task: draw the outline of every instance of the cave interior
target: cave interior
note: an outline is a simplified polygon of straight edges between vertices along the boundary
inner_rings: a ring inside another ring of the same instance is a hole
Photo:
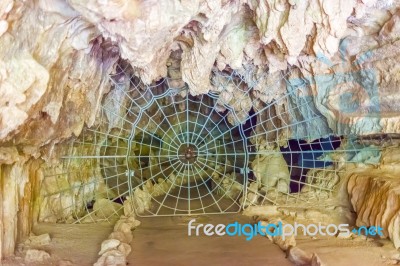
[[[32,0],[2,0],[0,4],[0,260],[2,265],[212,265],[400,265],[400,92],[400,0],[308,1],[280,0],[197,0],[193,1],[119,0]],[[300,223],[305,227],[297,233],[274,235],[275,231],[261,230],[248,242],[246,230],[233,235],[207,235],[207,225],[232,224],[287,226]],[[310,234],[308,228],[317,225],[325,227],[327,233]],[[191,235],[192,225],[203,233],[196,236]],[[347,233],[338,229],[342,225],[349,229]]]

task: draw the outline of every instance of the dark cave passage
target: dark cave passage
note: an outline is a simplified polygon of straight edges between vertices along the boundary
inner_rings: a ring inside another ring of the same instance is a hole
[[[324,168],[333,164],[330,160],[323,160],[320,158],[323,154],[337,149],[341,143],[341,137],[337,137],[331,135],[327,137],[318,139],[310,143],[304,140],[294,139],[288,140],[288,147],[279,147],[289,167],[291,180],[290,185],[290,193],[296,193],[300,191],[304,184],[306,177],[308,171],[313,168]]]

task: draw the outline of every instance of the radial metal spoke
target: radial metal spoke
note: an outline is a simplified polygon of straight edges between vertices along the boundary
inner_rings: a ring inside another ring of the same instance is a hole
[[[315,106],[312,98],[298,99],[311,90],[306,86],[288,82],[293,70],[282,71],[278,76],[267,72],[256,80],[253,72],[239,74],[235,71],[214,71],[211,79],[213,91],[192,97],[186,84],[183,88],[172,88],[173,82],[166,78],[147,86],[138,78],[133,76],[134,70],[129,63],[117,63],[116,73],[109,78],[114,87],[104,99],[98,121],[93,128],[84,129],[82,135],[74,139],[67,153],[63,156],[62,171],[45,173],[44,178],[60,186],[59,190],[45,196],[55,198],[57,194],[75,194],[70,203],[59,202],[66,212],[71,207],[78,222],[95,218],[95,212],[88,202],[97,201],[96,192],[109,199],[129,197],[134,202],[139,195],[149,199],[153,205],[138,215],[152,216],[238,212],[243,207],[255,202],[246,203],[254,193],[260,201],[279,205],[294,204],[298,201],[313,202],[303,191],[318,190],[318,197],[334,192],[336,188],[329,183],[338,179],[338,165],[363,159],[358,153],[366,146],[349,140],[339,148],[332,143],[329,130],[317,124],[324,119]],[[282,177],[276,183],[263,181],[274,177],[277,166],[282,166]],[[260,182],[256,191],[248,192],[249,182]],[[113,214],[107,213],[105,209],[95,210],[110,221]],[[286,92],[277,92],[276,86],[288,84]],[[320,149],[312,143],[302,143],[320,139]],[[372,158],[380,152],[369,147]],[[293,135],[298,139],[298,145],[293,144]],[[90,175],[81,169],[91,169]],[[277,77],[274,85],[269,82]],[[340,144],[344,137],[339,137]]]

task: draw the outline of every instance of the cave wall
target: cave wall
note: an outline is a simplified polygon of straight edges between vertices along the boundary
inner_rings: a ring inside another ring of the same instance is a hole
[[[327,127],[340,134],[380,132],[398,132],[398,108],[396,90],[398,84],[399,28],[396,23],[400,15],[397,1],[339,1],[335,3],[314,0],[301,2],[293,1],[142,1],[50,1],[40,0],[28,2],[7,0],[0,7],[1,26],[0,37],[1,99],[1,122],[0,139],[2,143],[15,145],[22,142],[23,154],[35,154],[35,148],[57,142],[79,133],[85,124],[90,127],[95,123],[102,97],[111,87],[106,77],[119,57],[127,59],[137,75],[147,84],[167,75],[173,52],[180,51],[180,73],[173,74],[189,85],[190,92],[194,95],[220,89],[209,81],[215,78],[212,71],[233,70],[241,75],[247,84],[256,82],[254,96],[267,103],[284,94],[285,90],[305,86],[306,90],[294,98],[311,97],[317,110],[326,118]],[[290,103],[282,103],[287,109]],[[288,81],[279,83],[284,78]]]
[[[39,160],[28,160],[30,161],[16,163],[12,165],[1,165],[0,170],[0,186],[1,190],[0,219],[0,253],[1,257],[5,257],[13,255],[17,242],[22,240],[28,236],[31,231],[33,224],[37,219],[39,210],[37,202],[39,191],[39,184],[41,177],[41,173],[40,166],[42,162]]]
[[[300,102],[309,96],[315,109],[325,117],[318,125],[327,132],[332,131],[338,134],[362,134],[386,132],[400,133],[398,104],[400,28],[398,24],[400,2],[395,0],[330,1],[324,0],[296,1],[292,0],[238,1],[217,0],[207,1],[161,1],[37,0],[33,1],[3,0],[0,4],[0,146],[1,184],[0,241],[3,245],[0,257],[12,254],[16,239],[25,236],[38,216],[34,202],[43,175],[40,165],[56,163],[60,154],[54,145],[79,134],[85,126],[90,127],[95,124],[102,98],[112,88],[107,77],[119,58],[126,59],[146,85],[168,75],[188,84],[192,94],[197,95],[212,90],[219,91],[210,81],[216,78],[212,71],[236,71],[247,84],[256,82],[253,95],[266,103],[276,99],[290,89],[305,86],[307,94],[292,94],[291,102]],[[295,130],[294,134],[311,135],[313,126]],[[290,108],[289,102],[281,102],[276,107],[276,112]],[[331,87],[346,91],[344,97],[339,95]],[[307,113],[302,111],[297,114],[300,120],[307,117]],[[237,109],[244,108],[246,112],[251,106],[237,105]],[[179,68],[178,73],[168,69],[172,65]],[[174,56],[176,52],[180,54],[178,62]],[[289,82],[281,82],[283,77]],[[363,99],[358,104],[356,98]]]
[[[0,39],[1,71],[1,86],[0,90],[2,94],[1,113],[1,130],[0,136],[2,143],[17,146],[22,143],[21,148],[24,154],[35,155],[35,148],[79,134],[85,124],[89,126],[93,125],[103,94],[108,91],[107,74],[118,57],[118,48],[97,35],[93,27],[70,10],[49,1],[23,3],[10,1],[14,6],[8,14],[4,15],[10,21],[8,30],[2,34]]]
[[[383,237],[389,237],[392,241],[396,249],[400,249],[400,181],[398,177],[400,173],[399,161],[400,157],[400,152],[398,146],[397,148],[384,149],[378,165],[356,165],[350,166],[345,182],[351,204],[354,210],[357,213],[356,226],[381,226],[383,229]]]
[[[2,27],[0,41],[0,133],[1,202],[0,236],[2,247],[0,258],[12,255],[16,247],[16,242],[23,239],[29,234],[33,223],[37,221],[39,216],[39,191],[43,177],[43,162],[50,163],[60,156],[56,151],[54,144],[73,135],[79,135],[84,125],[93,125],[103,94],[108,91],[109,86],[105,77],[118,57],[118,48],[99,36],[90,24],[77,17],[77,13],[62,2],[58,2],[59,6],[55,5],[53,1],[30,2],[18,1],[2,1],[0,5],[0,14]]]

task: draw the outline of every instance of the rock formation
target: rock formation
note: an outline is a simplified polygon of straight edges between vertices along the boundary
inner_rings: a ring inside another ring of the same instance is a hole
[[[186,0],[182,1],[78,0],[1,0],[0,8],[0,258],[13,255],[17,242],[26,238],[36,221],[63,222],[77,219],[87,212],[87,203],[97,197],[105,199],[113,192],[104,187],[104,182],[93,161],[66,163],[60,158],[66,154],[76,154],[80,148],[67,146],[79,136],[90,142],[92,136],[85,130],[99,128],[107,121],[110,127],[124,127],[128,123],[115,118],[128,103],[122,102],[119,87],[132,87],[131,78],[139,80],[132,92],[146,94],[145,89],[167,77],[171,87],[179,88],[187,84],[190,94],[199,95],[209,92],[220,92],[218,102],[221,112],[226,104],[232,106],[226,119],[233,124],[243,123],[251,110],[269,110],[257,116],[258,141],[264,137],[267,142],[285,143],[290,137],[311,140],[333,133],[337,136],[400,133],[399,87],[400,57],[400,0],[301,1],[289,0]],[[381,224],[396,246],[400,247],[400,229],[398,178],[393,172],[400,158],[394,154],[381,157],[381,166],[368,173],[356,172],[348,178],[348,197],[357,215],[357,225]],[[288,184],[287,171],[281,171],[282,175],[269,177],[256,173],[258,181],[280,187],[283,193]],[[155,194],[172,186],[161,180],[150,189]],[[256,184],[251,186],[252,198],[242,199],[253,203],[258,200]],[[223,189],[232,183],[232,178],[219,175]],[[332,188],[340,184],[334,175],[333,181],[323,185]],[[110,103],[104,116],[101,111],[104,102]],[[137,198],[147,198],[146,192],[136,192]],[[145,103],[139,103],[132,108],[132,118],[137,108]],[[235,197],[244,189],[235,186]],[[283,162],[279,156],[271,158],[264,158]],[[151,121],[151,127],[156,128],[158,121]],[[148,206],[147,201],[143,200],[143,211]]]

